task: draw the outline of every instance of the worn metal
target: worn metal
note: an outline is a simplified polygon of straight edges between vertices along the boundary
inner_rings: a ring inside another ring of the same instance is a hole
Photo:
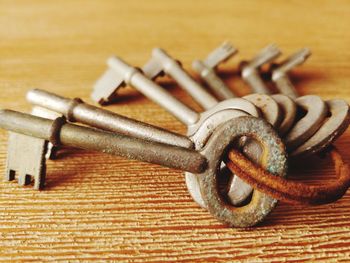
[[[304,63],[311,54],[311,52],[308,48],[304,48],[289,57],[285,60],[279,64],[274,66],[274,68],[272,72],[272,79],[276,85],[276,86],[280,92],[281,93],[295,99],[298,97],[298,94],[292,83],[289,78],[288,73],[294,68]]]
[[[56,112],[42,107],[36,106],[35,105],[32,109],[31,113],[32,115],[53,120],[59,117],[63,117],[61,116],[63,115]],[[46,159],[56,159],[57,155],[58,147],[49,142],[47,148],[46,155]]]
[[[283,116],[280,108],[277,102],[270,96],[263,94],[252,94],[242,97],[254,104],[257,108],[259,108],[262,113],[262,116],[265,120],[276,128],[278,128],[282,121]]]
[[[199,183],[202,190],[204,200],[209,211],[221,221],[231,226],[240,227],[246,227],[255,225],[260,222],[270,213],[277,203],[277,200],[256,190],[253,193],[251,201],[247,205],[240,207],[235,207],[229,204],[221,195],[218,189],[218,179],[217,174],[222,162],[223,154],[230,150],[227,148],[236,140],[240,137],[245,136],[252,137],[259,141],[264,147],[264,153],[266,160],[266,164],[265,169],[274,175],[284,177],[287,172],[287,158],[284,145],[272,127],[264,120],[252,117],[240,117],[231,120],[220,126],[209,140],[201,152],[208,160],[208,167],[206,171],[198,176]]]
[[[223,100],[232,98],[236,97],[233,93],[215,72],[215,68],[220,64],[226,61],[237,53],[237,49],[232,46],[229,42],[225,42],[211,52],[204,61],[200,60],[193,60],[192,67],[200,76],[207,84],[215,95],[219,100]]]
[[[18,179],[18,184],[23,186],[31,184],[32,180],[34,180],[34,189],[38,190],[43,188],[45,184],[46,166],[46,160],[45,156],[47,152],[48,143],[46,140],[25,135],[13,132],[9,132],[9,136],[7,154],[7,159],[5,173],[5,180],[10,181],[15,180],[16,175]]]
[[[148,78],[144,75],[137,69],[129,65],[124,61],[117,57],[112,57],[108,59],[108,65],[118,74],[122,77],[125,82],[135,88],[142,93],[147,97],[162,107],[167,108],[170,113],[182,122],[183,122],[189,125],[197,122],[199,117],[197,113],[188,107],[172,96],[164,89]]]
[[[259,54],[250,61],[243,61],[241,64],[241,71],[242,77],[247,84],[252,88],[255,93],[270,94],[270,92],[268,88],[265,84],[260,75],[260,68],[265,64],[271,62],[278,57],[281,53],[276,45],[270,45],[261,50]]]
[[[330,100],[326,102],[329,109],[330,115],[324,122],[319,130],[309,139],[296,149],[289,155],[292,157],[297,157],[301,158],[313,154],[315,154],[325,149],[331,145],[338,137],[344,133],[349,126],[350,122],[350,113],[349,106],[347,102],[342,100]]]
[[[90,150],[100,151],[105,153],[124,157],[161,165],[173,168],[196,173],[201,172],[205,170],[207,161],[205,157],[193,150],[161,143],[148,141],[128,136],[95,129],[87,127],[83,127],[72,124],[64,124],[59,130],[59,140],[64,145]],[[26,114],[8,110],[2,110],[0,113],[0,127],[10,131],[45,140],[49,140],[52,136],[54,121]],[[33,155],[31,151],[27,151],[26,155]]]
[[[282,121],[278,128],[278,133],[279,131],[280,136],[284,136],[291,128],[295,122],[296,117],[297,113],[297,104],[289,97],[285,95],[280,94],[276,94],[271,96],[274,101],[276,101],[279,106],[279,107],[282,112],[282,117],[283,115]]]
[[[306,112],[306,115],[295,123],[294,125],[284,138],[284,140],[289,151],[292,151],[301,145],[313,135],[317,132],[318,129],[322,126],[323,122],[327,116],[328,112],[328,108],[326,103],[319,97],[314,95],[308,95],[300,97],[295,100],[298,106]]]
[[[161,71],[150,72],[146,73],[151,76],[159,75],[162,71],[163,72],[171,77],[200,105],[205,109],[209,109],[216,105],[218,101],[198,83],[184,70],[179,62],[174,59],[164,50],[159,48],[155,48],[152,52],[152,57],[148,64],[157,64],[161,66]],[[159,66],[148,67],[153,68],[159,71],[160,67]]]
[[[35,89],[27,92],[27,100],[31,103],[50,110],[56,112],[63,114],[70,122],[78,122],[105,130],[124,134],[136,138],[159,142],[187,148],[193,148],[193,142],[187,137],[152,125],[132,119],[123,116],[88,104],[80,100],[74,100],[57,95],[43,90]]]

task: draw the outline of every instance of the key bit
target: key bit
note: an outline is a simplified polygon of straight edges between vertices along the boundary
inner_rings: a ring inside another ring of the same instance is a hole
[[[289,78],[288,73],[290,71],[297,66],[298,66],[304,63],[308,58],[311,54],[311,51],[307,48],[303,48],[282,62],[278,65],[275,65],[273,70],[272,73],[272,80],[275,82],[276,86],[281,93],[295,99],[298,97],[297,91],[295,89]]]
[[[209,109],[215,106],[219,101],[209,93],[186,72],[178,61],[174,59],[164,50],[159,48],[155,48],[152,52],[152,57],[143,69],[145,74],[148,78],[153,79],[160,75],[165,73],[171,77],[199,104],[205,109]],[[213,58],[210,63],[214,63]]]
[[[215,72],[215,68],[221,63],[226,61],[233,56],[238,52],[229,42],[225,42],[209,54],[207,58],[204,61],[198,60],[193,61],[192,67],[201,77],[208,85],[214,93],[218,97],[219,101],[236,97],[233,93]]]
[[[7,162],[5,174],[5,180],[10,181],[15,180],[16,174],[18,177],[18,184],[22,186],[31,184],[32,178],[34,179],[34,189],[39,190],[43,188],[45,184],[46,164],[46,160],[45,156],[47,152],[48,142],[45,140],[38,138],[36,138],[14,132],[10,132],[9,135],[7,155]]]
[[[242,78],[246,81],[247,84],[251,86],[255,93],[270,94],[269,90],[262,79],[260,75],[260,68],[265,64],[271,62],[281,55],[281,52],[276,45],[273,44],[266,47],[254,58],[250,61],[245,61],[241,63],[242,74]]]

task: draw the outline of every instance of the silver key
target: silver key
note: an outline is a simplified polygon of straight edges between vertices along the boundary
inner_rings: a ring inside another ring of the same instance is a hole
[[[192,67],[210,87],[213,92],[217,97],[220,100],[228,99],[236,97],[233,93],[215,72],[215,68],[221,63],[226,61],[237,53],[237,49],[235,49],[229,42],[225,42],[209,54],[204,61],[198,60],[193,61]]]
[[[292,98],[295,99],[299,96],[298,95],[295,89],[288,76],[288,72],[290,71],[297,66],[298,66],[304,63],[311,54],[311,51],[307,48],[303,48],[279,64],[277,68],[275,68],[272,72],[272,79],[276,85],[277,89],[278,87],[279,92]]]
[[[242,73],[242,77],[245,81],[251,87],[255,93],[270,94],[270,92],[268,88],[265,84],[260,75],[260,68],[265,64],[271,62],[278,57],[281,53],[276,45],[270,45],[261,50],[259,54],[250,61],[246,61],[241,63]]]
[[[146,68],[145,75],[152,79],[159,75],[163,72],[168,75],[172,77],[182,88],[186,90],[189,95],[205,109],[209,109],[216,105],[218,101],[209,93],[204,89],[182,68],[179,62],[174,59],[167,53],[163,49],[155,48],[152,52],[152,57],[149,61],[145,67]]]

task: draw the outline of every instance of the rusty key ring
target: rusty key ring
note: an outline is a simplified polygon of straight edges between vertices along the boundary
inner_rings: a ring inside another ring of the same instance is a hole
[[[334,146],[329,152],[333,161],[337,176],[337,180],[326,180],[321,186],[309,185],[302,183],[288,180],[272,174],[257,166],[244,157],[242,154],[235,150],[230,151],[228,155],[229,157],[227,164],[228,168],[242,179],[260,191],[265,193],[276,199],[293,204],[298,204],[317,205],[331,203],[341,198],[350,186],[350,175],[348,165],[345,163],[337,149]]]

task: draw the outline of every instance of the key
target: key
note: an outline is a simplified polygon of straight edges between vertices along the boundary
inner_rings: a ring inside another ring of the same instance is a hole
[[[210,53],[204,61],[198,60],[193,61],[192,67],[208,85],[215,95],[219,100],[223,100],[232,98],[236,97],[230,89],[226,85],[216,73],[215,70],[218,65],[226,61],[237,53],[237,49],[235,49],[229,42],[225,42]]]
[[[187,148],[193,148],[194,146],[192,141],[188,137],[145,123],[132,119],[123,116],[85,103],[80,99],[69,99],[47,91],[36,89],[27,92],[27,101],[34,105],[53,111],[65,116],[70,122],[78,122],[108,131],[119,133],[145,140],[154,141]]]
[[[145,74],[148,78],[153,79],[163,73],[167,74],[171,77],[197,102],[206,110],[211,108],[218,103],[217,99],[214,97],[204,89],[184,70],[179,62],[174,59],[164,50],[159,48],[155,48],[152,52],[152,57],[144,68],[145,68]]]
[[[307,98],[307,100],[299,98],[296,90],[288,77],[288,72],[305,61],[311,54],[310,50],[305,47],[288,58],[278,66],[275,65],[275,68],[272,74],[272,79],[281,92],[296,99],[296,100],[302,108],[306,108],[313,111],[312,113],[308,113],[298,124],[299,126],[295,128],[294,133],[289,134],[289,137],[286,138],[286,142],[290,149],[292,157],[303,157],[320,152],[321,151],[331,145],[339,136],[345,132],[349,125],[349,107],[348,103],[342,100],[329,100],[323,106],[319,98]],[[303,124],[308,123],[312,124],[315,120],[315,126],[309,125],[309,127]],[[328,108],[325,113],[324,108]],[[329,110],[330,117],[327,116]],[[306,127],[305,131],[302,129]]]
[[[247,116],[247,112],[254,116],[259,116],[259,112],[254,105],[246,100],[238,98],[234,98],[215,105],[215,107],[200,114],[197,113],[196,123],[186,122],[188,118],[183,116],[175,115],[178,119],[188,126],[188,132],[187,134],[193,141],[197,150],[204,149],[208,142],[212,137],[212,133],[221,125],[229,120],[243,116]],[[169,104],[159,102],[159,97],[157,93],[161,87],[154,83],[146,86],[147,81],[144,81],[141,73],[128,65],[117,57],[109,59],[109,64],[110,68],[114,69],[119,76],[124,76],[124,79],[132,86],[143,93],[146,96],[166,109],[166,110],[171,113],[175,112],[167,105]],[[194,200],[203,207],[209,209],[203,196],[200,190],[200,180],[196,174],[190,173],[186,173],[186,183],[190,193]],[[164,90],[161,92],[174,99],[176,99]],[[135,81],[135,77],[136,73],[138,81]],[[166,100],[164,96],[162,100]],[[128,73],[133,71],[133,74]],[[152,88],[157,85],[157,88]]]
[[[306,48],[303,48],[283,61],[280,65],[274,65],[274,69],[272,73],[272,80],[283,94],[293,97],[299,108],[306,112],[305,116],[298,121],[287,134],[284,139],[289,152],[292,152],[312,137],[321,127],[329,112],[327,104],[318,96],[312,95],[304,96],[297,98],[297,93],[290,80],[287,74],[295,67],[303,63],[311,54],[310,50]],[[343,114],[345,117],[347,111],[345,106]],[[345,122],[345,118],[342,118]]]
[[[303,48],[279,64],[279,66],[274,66],[276,67],[272,72],[272,79],[279,91],[279,92],[292,98],[295,99],[299,96],[298,95],[295,89],[288,76],[288,72],[290,71],[297,66],[301,65],[302,64],[310,57],[311,53],[311,51],[307,48]]]
[[[149,141],[87,127],[83,127],[63,122],[58,118],[54,121],[30,115],[3,109],[0,113],[0,127],[9,131],[37,138],[46,141],[50,141],[55,145],[60,144],[68,146],[97,151],[161,165],[192,172],[197,174],[205,201],[208,205],[208,210],[219,220],[231,226],[245,227],[254,225],[264,219],[276,204],[276,200],[257,192],[253,196],[254,202],[250,204],[244,209],[237,210],[236,208],[228,207],[220,195],[216,181],[219,165],[223,162],[224,154],[230,145],[241,136],[254,133],[257,139],[261,141],[267,136],[271,139],[263,145],[268,148],[267,160],[268,170],[279,176],[285,176],[287,159],[282,142],[274,131],[264,120],[248,116],[231,119],[219,127],[210,138],[204,150],[198,151],[162,143]]]
[[[260,75],[260,68],[265,64],[271,62],[277,58],[281,53],[276,45],[270,45],[261,50],[259,54],[250,61],[245,61],[241,63],[242,78],[253,90],[255,93],[270,94],[269,90],[262,79]]]
[[[214,129],[223,122],[233,117],[244,115],[246,112],[254,116],[259,116],[259,112],[254,105],[243,99],[238,98],[229,100],[219,104],[207,111],[200,114],[192,110],[190,110],[161,87],[144,76],[141,72],[130,66],[120,58],[114,57],[108,60],[109,67],[115,70],[117,75],[124,76],[119,79],[123,79],[150,99],[158,104],[176,117],[188,127],[188,131],[187,134],[195,144],[195,148],[199,149],[203,147]],[[200,197],[195,197],[197,202],[204,206],[204,204]],[[185,107],[188,111],[181,110]],[[209,105],[203,105],[203,107],[209,107]],[[176,107],[172,107],[171,104],[176,105]],[[174,102],[169,104],[168,101]],[[192,184],[195,181],[191,180]],[[190,176],[186,176],[188,179]]]

